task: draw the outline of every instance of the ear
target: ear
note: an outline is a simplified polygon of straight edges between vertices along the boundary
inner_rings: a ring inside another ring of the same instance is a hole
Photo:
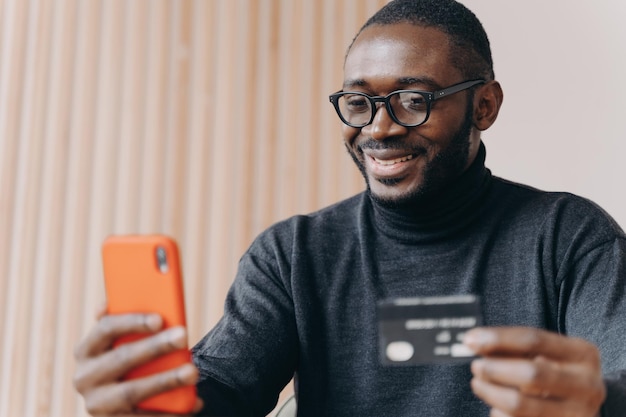
[[[474,127],[481,131],[488,129],[496,120],[503,101],[503,92],[500,84],[496,81],[489,81],[478,89],[477,90],[474,96]]]

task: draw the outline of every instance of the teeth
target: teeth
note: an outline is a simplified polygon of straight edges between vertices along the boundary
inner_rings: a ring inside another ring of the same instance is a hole
[[[413,158],[415,156],[411,154],[403,157],[392,160],[382,160],[377,158],[373,158],[378,164],[387,166],[402,162],[407,161]]]

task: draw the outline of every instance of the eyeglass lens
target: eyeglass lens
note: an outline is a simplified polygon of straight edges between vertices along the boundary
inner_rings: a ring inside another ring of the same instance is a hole
[[[408,92],[396,92],[392,94],[387,98],[393,113],[397,120],[403,124],[412,125],[416,125],[421,123],[426,119],[428,112],[428,104],[426,99],[421,93],[410,91]],[[364,126],[372,121],[372,112],[373,114],[372,102],[365,94],[349,93],[339,97],[338,102],[339,108],[342,116],[349,124],[357,126]]]

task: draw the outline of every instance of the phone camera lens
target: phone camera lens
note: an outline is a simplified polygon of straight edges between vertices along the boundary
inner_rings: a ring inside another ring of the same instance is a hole
[[[160,272],[164,274],[168,272],[169,268],[167,258],[167,253],[164,247],[157,247],[156,251],[156,255],[157,265]]]

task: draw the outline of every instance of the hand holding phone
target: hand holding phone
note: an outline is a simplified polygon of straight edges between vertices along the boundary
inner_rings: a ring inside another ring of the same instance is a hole
[[[177,244],[170,238],[159,234],[149,236],[113,236],[106,239],[102,248],[102,254],[107,301],[107,313],[113,315],[131,313],[155,313],[161,316],[164,330],[178,326],[186,326],[184,299],[181,270]],[[138,408],[146,410],[174,413],[191,413],[196,403],[196,386],[184,386],[159,394],[139,403]],[[125,380],[137,379],[166,371],[191,362],[190,350],[185,346],[135,368],[124,376]],[[144,338],[146,334],[137,333],[121,337],[113,345],[117,346]]]

